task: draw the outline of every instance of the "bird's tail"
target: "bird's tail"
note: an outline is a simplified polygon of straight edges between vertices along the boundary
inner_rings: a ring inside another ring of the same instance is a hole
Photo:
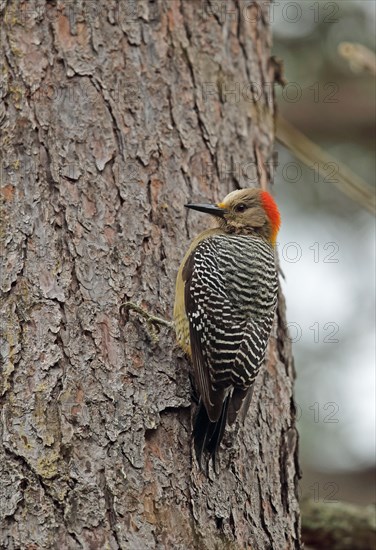
[[[199,404],[194,424],[193,433],[195,451],[197,460],[202,469],[202,456],[204,451],[207,451],[212,458],[215,471],[217,472],[216,467],[216,457],[218,448],[223,437],[224,431],[226,425],[228,408],[230,396],[228,395],[224,401],[220,415],[217,421],[213,422],[210,420],[205,407],[201,400]]]
[[[242,418],[243,424],[251,401],[253,392],[253,386],[245,389],[237,388],[230,394],[228,394],[223,402],[221,413],[217,421],[212,422],[201,399],[199,402],[194,424],[193,434],[196,457],[201,469],[202,469],[202,455],[206,450],[212,458],[215,471],[217,474],[216,462],[217,452],[223,436],[226,424],[232,425],[235,421],[241,408],[242,410]]]

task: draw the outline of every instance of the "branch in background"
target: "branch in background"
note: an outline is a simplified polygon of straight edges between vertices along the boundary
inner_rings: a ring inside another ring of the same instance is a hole
[[[369,550],[376,547],[376,529],[375,508],[373,505],[365,507],[356,506],[345,503],[322,503],[311,500],[302,501],[301,512],[302,510],[302,535],[303,541],[308,547],[332,550]]]
[[[366,70],[370,72],[374,75],[376,75],[376,56],[374,52],[363,45],[358,43],[345,42],[341,42],[338,46],[338,53],[349,62],[350,68],[355,72],[359,72],[363,70]]]
[[[277,140],[290,150],[298,159],[311,168],[313,165],[320,175],[338,187],[344,193],[353,200],[372,213],[376,215],[376,203],[374,190],[348,167],[327,153],[309,139],[281,116],[277,116],[276,134]],[[336,169],[333,178],[333,165]]]

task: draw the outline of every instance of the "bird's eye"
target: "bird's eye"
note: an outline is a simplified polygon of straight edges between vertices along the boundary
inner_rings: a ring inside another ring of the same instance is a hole
[[[244,212],[246,210],[247,206],[245,204],[241,203],[241,204],[236,205],[234,209],[236,213],[237,212]]]

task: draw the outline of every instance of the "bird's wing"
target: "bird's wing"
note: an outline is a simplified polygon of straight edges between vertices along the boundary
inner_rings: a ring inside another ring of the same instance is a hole
[[[229,420],[234,420],[247,393],[248,388],[252,385],[265,356],[265,352],[274,317],[274,307],[258,319],[251,319],[235,308],[228,295],[225,278],[226,274],[221,263],[221,256],[209,239],[198,245],[188,258],[183,269],[185,309],[189,322],[190,345],[197,386],[211,422],[217,421],[220,417],[224,401],[231,387],[235,388],[229,409]]]
[[[224,285],[214,265],[209,273],[201,271],[196,256],[197,248],[187,260],[183,270],[185,304],[186,311],[189,322],[190,340],[191,351],[196,381],[200,395],[211,421],[215,422],[219,419],[228,390],[231,385],[231,370],[243,338],[243,333],[246,323],[237,323],[234,319],[231,304],[226,295]]]
[[[235,388],[229,405],[228,420],[231,425],[234,422],[240,409],[243,407],[242,414],[244,420],[251,401],[253,390],[253,384],[265,357],[267,345],[274,319],[274,310],[272,310],[261,319],[248,321],[243,334],[243,338],[234,362],[233,370],[234,382],[237,387]],[[248,387],[244,388],[242,381],[246,379]],[[235,378],[238,377],[238,384]]]

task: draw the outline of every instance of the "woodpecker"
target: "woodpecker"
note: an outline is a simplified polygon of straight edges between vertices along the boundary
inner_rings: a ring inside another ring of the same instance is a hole
[[[223,435],[226,423],[233,424],[241,408],[244,418],[251,400],[253,384],[264,359],[277,305],[278,275],[275,260],[275,243],[280,224],[280,215],[275,201],[268,192],[253,188],[234,191],[227,195],[221,204],[186,204],[185,207],[209,214],[217,219],[216,227],[204,231],[193,240],[182,262],[177,276],[174,312],[174,322],[178,344],[190,357],[193,364],[194,381],[199,398],[199,402],[193,429],[193,435],[196,457],[201,467],[202,453],[206,450],[213,459],[215,469],[216,454]]]

